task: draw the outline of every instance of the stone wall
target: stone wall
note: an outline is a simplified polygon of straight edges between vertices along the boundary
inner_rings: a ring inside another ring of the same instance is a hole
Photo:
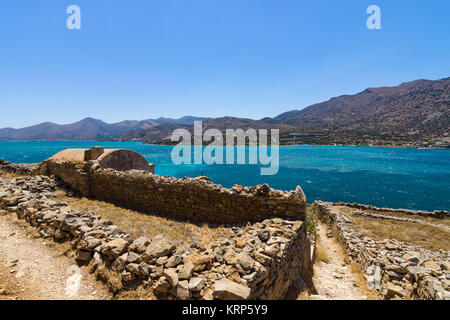
[[[306,214],[306,198],[301,188],[297,187],[296,191],[282,191],[274,190],[265,185],[250,187],[235,186],[231,188],[225,188],[209,181],[208,177],[188,178],[180,179],[155,175],[148,172],[133,170],[123,172],[110,169],[102,169],[95,161],[83,162],[43,161],[37,173],[45,175],[54,175],[59,177],[72,188],[79,192],[84,196],[113,202],[136,210],[162,214],[177,218],[204,223],[232,223],[261,221],[268,218],[277,217],[289,219],[305,220]]]
[[[19,164],[13,163],[6,161],[0,159],[0,170],[10,173],[14,174],[23,175],[31,175],[34,169],[35,170],[38,166],[38,164]]]
[[[86,212],[72,209],[67,204],[56,199],[57,185],[52,178],[44,176],[4,179],[0,178],[0,212],[16,213],[19,219],[24,219],[32,226],[38,228],[41,236],[60,242],[69,241],[75,253],[76,260],[81,264],[88,264],[99,279],[105,281],[114,292],[126,289],[131,289],[141,285],[158,299],[269,299],[296,298],[299,291],[304,290],[311,276],[310,245],[306,230],[306,224],[301,220],[294,221],[277,218],[266,219],[261,222],[232,227],[228,239],[221,242],[202,243],[199,239],[189,244],[188,249],[161,235],[151,239],[144,237],[133,239],[110,221],[104,220],[94,212]],[[78,177],[73,183],[82,185],[84,177],[67,173],[71,178]],[[127,176],[132,180],[134,176]]]
[[[317,211],[321,220],[325,221],[328,227],[343,245],[349,257],[359,264],[369,287],[376,290],[380,296],[386,299],[407,299],[450,300],[450,259],[449,251],[437,251],[393,239],[387,239],[383,241],[377,241],[356,230],[352,222],[342,213],[337,210],[331,210],[333,204],[325,202],[315,201],[311,210]]]

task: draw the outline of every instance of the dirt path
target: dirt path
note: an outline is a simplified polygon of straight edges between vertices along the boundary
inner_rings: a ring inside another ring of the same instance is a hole
[[[322,260],[327,260],[327,262],[317,260],[314,266],[314,273],[313,282],[318,294],[310,296],[310,299],[327,300],[360,300],[373,299],[374,297],[368,292],[362,279],[362,275],[358,275],[351,271],[351,266],[346,263],[344,259],[345,255],[343,248],[337,243],[334,237],[330,238],[327,235],[327,227],[323,224],[319,224],[319,250],[322,250],[321,256]]]
[[[39,237],[33,236],[34,229],[22,221],[18,221],[15,216],[9,214],[0,216],[0,299],[32,299],[59,300],[78,299],[82,300],[103,299],[111,299],[111,295],[107,288],[93,278],[84,267],[80,268],[75,264],[74,260],[64,255],[64,249],[67,245],[48,242]]]

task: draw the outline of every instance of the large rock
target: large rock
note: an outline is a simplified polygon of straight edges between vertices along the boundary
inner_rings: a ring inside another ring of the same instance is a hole
[[[143,261],[148,262],[163,256],[167,256],[168,255],[174,251],[176,247],[175,244],[165,238],[166,237],[160,236],[158,236],[154,238],[145,251],[142,256]]]
[[[249,298],[250,294],[250,288],[247,287],[224,278],[220,280],[215,282],[214,287],[213,296],[215,299],[226,300],[245,300]]]
[[[122,253],[124,253],[128,246],[128,242],[125,240],[121,238],[117,238],[107,243],[104,248],[103,253],[111,256],[115,258],[119,257]]]

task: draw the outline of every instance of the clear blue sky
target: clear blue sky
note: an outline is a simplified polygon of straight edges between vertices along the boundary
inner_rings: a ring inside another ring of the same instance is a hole
[[[217,117],[228,115],[257,119],[304,107],[343,94],[354,94],[368,87],[395,85],[420,78],[435,79],[450,77],[450,0],[342,0],[110,0],[0,0],[0,127],[21,127],[45,121],[70,123],[88,116],[114,122],[126,119],[141,119],[190,115]],[[382,30],[367,30],[366,25],[366,9],[371,3],[381,6]],[[66,29],[66,8],[73,3],[81,7],[82,30]]]

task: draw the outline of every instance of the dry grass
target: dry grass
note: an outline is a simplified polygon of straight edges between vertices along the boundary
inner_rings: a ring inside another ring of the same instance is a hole
[[[367,285],[367,282],[363,275],[363,273],[359,264],[358,264],[354,261],[346,261],[349,266],[349,268],[352,273],[355,277],[355,283],[361,290],[366,296],[368,300],[381,300],[381,298],[374,289],[369,289]],[[350,260],[347,256],[346,260]]]
[[[410,222],[377,219],[358,216],[354,216],[349,214],[347,216],[355,225],[356,229],[367,234],[369,236],[375,240],[381,241],[387,238],[393,238],[399,241],[404,241],[413,244],[422,246],[431,249],[438,250],[442,249],[447,251],[450,246],[450,232],[446,231],[442,228],[421,224]]]
[[[111,220],[116,225],[135,239],[141,236],[152,238],[158,235],[162,234],[171,239],[179,241],[180,245],[189,244],[193,237],[200,239],[204,243],[208,243],[212,241],[222,239],[221,232],[223,236],[228,235],[229,229],[222,227],[212,227],[207,224],[199,225],[182,221],[173,220],[155,215],[146,214],[139,212],[123,208],[107,202],[87,199],[87,198],[68,197],[65,193],[60,192],[59,196],[60,200],[66,202],[74,209],[86,211],[93,211],[107,220]]]

